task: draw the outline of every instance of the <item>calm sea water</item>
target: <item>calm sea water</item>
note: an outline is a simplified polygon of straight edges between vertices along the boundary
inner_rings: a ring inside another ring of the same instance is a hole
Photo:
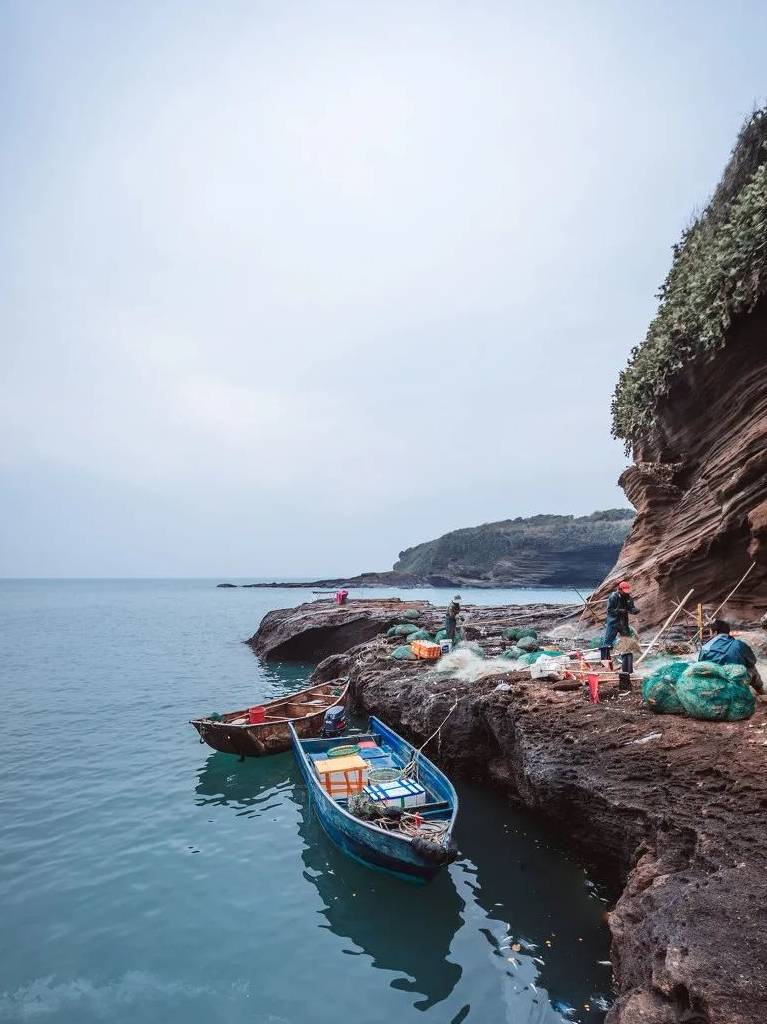
[[[608,936],[603,920],[605,897],[577,863],[567,859],[529,819],[512,811],[501,798],[457,781],[462,805],[456,833],[461,858],[428,887],[416,888],[365,869],[341,855],[318,828],[290,754],[242,763],[200,745],[188,719],[197,714],[264,700],[301,685],[309,666],[263,666],[241,641],[252,633],[265,611],[311,597],[297,590],[216,590],[213,581],[1,581],[0,638],[2,645],[3,740],[0,746],[0,1021],[221,1024],[335,1024],[339,1021],[503,1024],[552,1024],[561,1020],[602,1021],[595,999],[609,993]],[[569,593],[550,591],[463,592],[466,601],[571,600]]]

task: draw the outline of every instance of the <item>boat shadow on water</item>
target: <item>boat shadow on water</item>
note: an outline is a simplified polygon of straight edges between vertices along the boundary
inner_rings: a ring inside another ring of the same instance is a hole
[[[195,792],[199,798],[197,802],[199,806],[209,805],[230,807],[240,815],[252,815],[265,812],[272,806],[276,794],[288,793],[292,797],[296,788],[297,779],[292,755],[287,753],[266,758],[238,760],[234,755],[214,753],[207,757],[200,770]]]
[[[461,978],[463,968],[448,959],[451,943],[460,926],[463,903],[447,870],[440,873],[430,885],[414,887],[382,872],[376,872],[350,859],[327,837],[312,810],[309,796],[291,753],[241,762],[232,755],[215,753],[208,756],[200,770],[195,790],[198,805],[227,807],[240,816],[256,816],[267,812],[287,795],[299,810],[299,835],[303,868],[296,863],[296,885],[303,879],[317,889],[323,907],[320,912],[326,921],[318,926],[352,942],[343,952],[348,956],[367,956],[375,968],[400,975],[391,981],[391,987],[419,996],[414,1005],[424,1011],[448,998]]]
[[[412,995],[414,1009],[425,1012],[444,1003],[448,1021],[457,1024],[487,1004],[476,995],[477,976],[494,1001],[503,999],[499,1020],[541,1024],[584,1018],[561,1011],[564,1004],[549,998],[548,991],[568,995],[579,1006],[594,992],[593,964],[609,955],[601,915],[604,904],[584,906],[583,873],[548,849],[535,828],[498,804],[480,788],[462,783],[463,818],[457,836],[462,855],[450,869],[441,871],[428,886],[415,886],[351,860],[326,835],[312,807],[310,796],[291,753],[241,762],[234,756],[213,752],[201,766],[195,791],[199,807],[223,807],[243,818],[270,814],[287,800],[296,811],[296,888],[308,883],[317,891],[319,902],[306,895],[308,913],[317,915],[315,925],[349,941],[343,954],[367,959],[368,964],[390,978],[389,987]],[[556,946],[569,950],[563,958],[543,942],[552,929],[551,907],[557,907]],[[541,945],[514,953],[509,945],[520,932]],[[587,1018],[595,1024],[603,1018],[596,1003]],[[508,828],[512,823],[522,829],[521,836]],[[603,985],[610,978],[600,966]]]
[[[391,982],[391,987],[423,996],[413,1004],[420,1010],[426,1010],[448,998],[461,978],[463,968],[448,959],[452,939],[461,926],[461,914],[464,904],[448,871],[441,872],[429,886],[414,887],[382,872],[376,872],[350,859],[329,840],[313,812],[308,792],[299,785],[293,795],[301,810],[299,831],[304,847],[301,855],[304,865],[303,877],[315,886],[323,904],[321,912],[327,922],[324,926],[337,935],[350,939],[354,945],[343,951],[349,956],[369,956],[373,968],[402,974]]]

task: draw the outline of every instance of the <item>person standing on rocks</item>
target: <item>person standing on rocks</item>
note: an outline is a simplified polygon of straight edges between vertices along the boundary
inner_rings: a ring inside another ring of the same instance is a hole
[[[629,581],[621,581],[616,588],[609,596],[607,604],[607,613],[604,636],[601,647],[612,648],[617,636],[630,636],[629,614],[637,614],[639,610],[636,606],[631,595],[631,587]]]
[[[707,661],[721,665],[742,665],[748,669],[751,685],[757,693],[764,694],[764,684],[756,667],[756,657],[751,647],[742,641],[731,635],[729,623],[723,620],[718,619],[713,622],[714,636],[703,645],[698,656],[698,661]]]
[[[448,606],[446,611],[445,622],[445,631],[447,639],[455,641],[457,625],[457,619],[461,609],[460,606],[461,595],[456,595]]]

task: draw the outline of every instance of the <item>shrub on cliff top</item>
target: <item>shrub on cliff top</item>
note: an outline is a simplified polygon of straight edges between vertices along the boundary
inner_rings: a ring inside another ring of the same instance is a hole
[[[672,267],[659,293],[660,306],[643,343],[634,348],[627,366],[621,373],[612,403],[613,434],[626,440],[628,447],[652,431],[658,402],[667,394],[688,361],[714,353],[726,346],[727,332],[736,317],[751,310],[767,291],[767,107],[755,113],[743,128],[725,174],[705,212],[685,232],[680,243],[675,247]]]

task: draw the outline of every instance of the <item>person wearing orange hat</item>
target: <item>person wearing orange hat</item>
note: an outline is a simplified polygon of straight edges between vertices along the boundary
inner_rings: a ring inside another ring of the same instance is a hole
[[[604,637],[602,641],[602,648],[612,648],[617,636],[630,636],[629,614],[637,614],[639,610],[636,606],[631,595],[631,587],[629,582],[624,580],[618,583],[617,587],[609,596],[607,604],[607,613]]]

